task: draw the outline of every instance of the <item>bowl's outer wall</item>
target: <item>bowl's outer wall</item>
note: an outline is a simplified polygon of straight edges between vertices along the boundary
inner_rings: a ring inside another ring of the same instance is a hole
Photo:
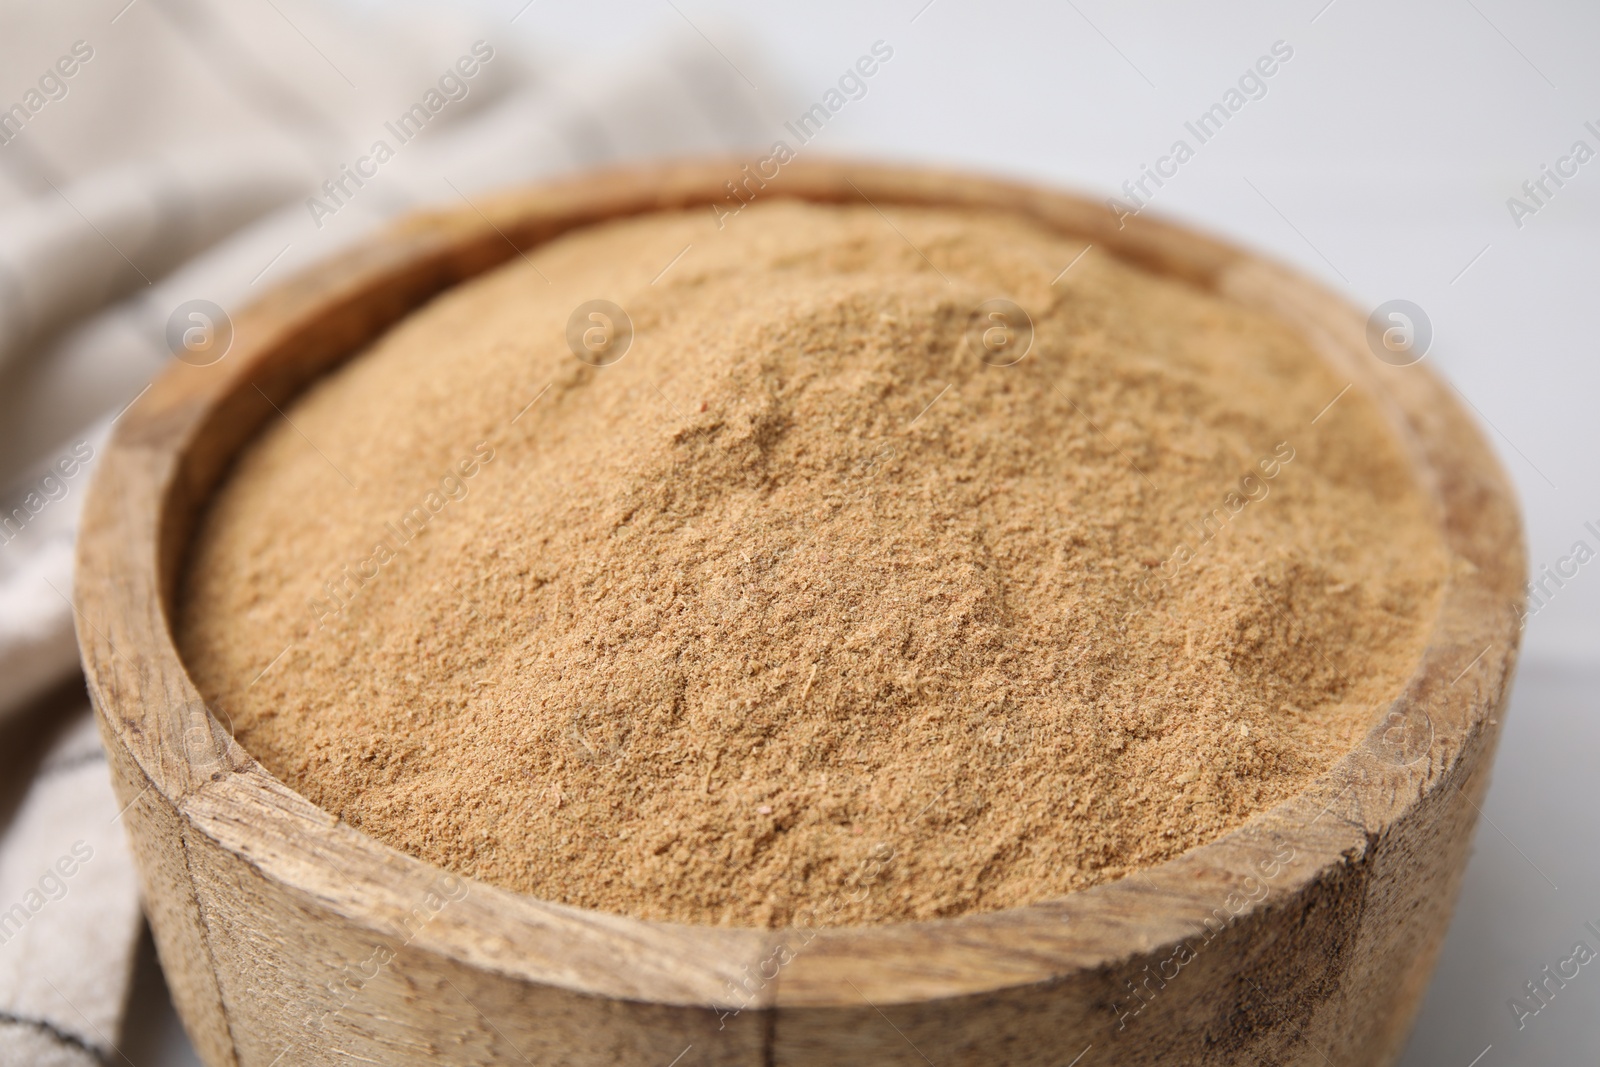
[[[168,615],[194,523],[236,453],[278,405],[435,293],[574,226],[618,215],[717,202],[739,163],[716,161],[607,174],[511,194],[477,209],[416,218],[283,286],[239,316],[231,358],[206,369],[176,363],[122,419],[87,504],[79,552],[79,638],[160,955],[180,1014],[207,1064],[634,1064],[970,1064],[1388,1064],[1397,1058],[1435,959],[1461,877],[1517,649],[1524,560],[1520,524],[1508,482],[1474,424],[1426,368],[1387,368],[1365,354],[1362,315],[1296,275],[1210,239],[1145,217],[1126,221],[1073,196],[966,176],[841,163],[790,163],[770,194],[819,200],[999,206],[1293,323],[1351,381],[1380,400],[1438,503],[1440,530],[1457,558],[1430,644],[1406,690],[1360,746],[1304,793],[1223,838],[1139,875],[1052,902],[956,920],[847,929],[757,931],[673,926],[561,907],[446,874],[340,824],[277,781],[231,739],[181,668]]]

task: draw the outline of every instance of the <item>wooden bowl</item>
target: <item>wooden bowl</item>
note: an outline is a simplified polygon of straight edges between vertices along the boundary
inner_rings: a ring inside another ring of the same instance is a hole
[[[408,221],[283,286],[238,316],[232,353],[211,367],[175,363],[121,419],[87,504],[78,554],[79,640],[163,966],[185,1026],[207,1064],[281,1064],[882,1065],[1387,1064],[1398,1056],[1436,957],[1464,865],[1516,653],[1525,559],[1517,510],[1504,473],[1448,388],[1423,366],[1389,367],[1367,350],[1363,314],[1298,275],[1217,241],[1142,216],[1120,222],[1099,204],[1031,187],[915,169],[794,161],[763,194],[819,201],[999,207],[1293,324],[1346,380],[1376,396],[1437,507],[1438,530],[1454,556],[1430,641],[1408,682],[1360,745],[1299,795],[1219,839],[1131,877],[1038,904],[948,920],[843,928],[765,930],[664,924],[563,906],[449,874],[342,824],[273,777],[230,737],[191,682],[171,637],[173,594],[197,518],[233,457],[275,409],[435,294],[571,228],[628,214],[722,203],[737,162],[720,161],[587,176]]]

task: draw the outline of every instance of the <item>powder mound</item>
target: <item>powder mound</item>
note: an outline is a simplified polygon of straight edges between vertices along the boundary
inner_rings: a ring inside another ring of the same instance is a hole
[[[679,922],[749,925],[865,923],[950,916],[1032,902],[1113,879],[1213,839],[1296,792],[1356,743],[1415,666],[1442,586],[1446,554],[1377,405],[1353,389],[1312,423],[1344,386],[1286,326],[1090,250],[1082,245],[1006,214],[923,209],[828,207],[775,200],[753,205],[722,229],[702,213],[652,215],[579,230],[437,299],[305,394],[244,452],[202,523],[181,597],[179,643],[203,694],[265,766],[340,819],[443,867],[560,902]],[[598,297],[626,308],[635,336],[624,358],[599,368],[575,358],[564,339],[572,310]],[[1033,341],[1022,360],[984,360],[982,304],[1000,296],[1027,310]]]

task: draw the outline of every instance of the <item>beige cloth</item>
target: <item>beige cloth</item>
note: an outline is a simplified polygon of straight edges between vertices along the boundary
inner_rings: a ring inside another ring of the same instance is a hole
[[[72,0],[49,5],[0,1],[0,69],[20,73],[16,101],[0,103],[0,481],[0,592],[0,729],[76,670],[70,562],[79,509],[110,425],[170,358],[166,324],[179,304],[199,297],[236,310],[297,268],[346,246],[414,203],[462,204],[487,190],[559,172],[641,157],[759,150],[781,133],[780,117],[793,105],[765,77],[760,95],[699,34],[688,32],[621,63],[561,69],[521,41],[506,12],[491,21],[441,7],[350,8],[307,0],[243,6],[215,0]],[[0,943],[0,1066],[114,1062],[131,954],[139,929],[135,883],[95,738],[84,717],[52,753],[0,838],[0,908],[10,908],[19,932]],[[330,199],[318,187],[382,138],[397,146],[394,158],[331,215],[313,216],[307,198]],[[438,109],[414,143],[399,144],[387,127],[434,88],[456,90],[463,80],[466,94]],[[480,42],[493,53],[469,78],[441,81]],[[744,70],[758,65],[720,29],[722,48],[740,51]],[[29,79],[44,89],[30,111]]]
[[[112,1057],[140,923],[133,867],[92,716],[83,704],[47,753],[21,806],[0,837],[0,1064],[83,1065],[103,1062]]]

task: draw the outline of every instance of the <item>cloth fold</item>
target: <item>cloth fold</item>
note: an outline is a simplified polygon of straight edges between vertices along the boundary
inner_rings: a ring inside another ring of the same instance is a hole
[[[140,931],[136,877],[93,718],[86,702],[77,700],[66,724],[42,761],[24,801],[0,838],[0,1063],[81,1067],[103,1064],[113,1059],[130,970]]]

